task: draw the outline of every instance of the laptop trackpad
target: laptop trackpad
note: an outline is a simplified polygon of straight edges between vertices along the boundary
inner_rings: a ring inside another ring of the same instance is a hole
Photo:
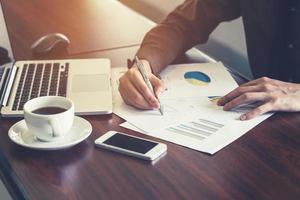
[[[101,92],[109,90],[109,82],[108,75],[104,74],[86,74],[84,75],[74,75],[72,78],[72,92],[76,93],[77,92]]]

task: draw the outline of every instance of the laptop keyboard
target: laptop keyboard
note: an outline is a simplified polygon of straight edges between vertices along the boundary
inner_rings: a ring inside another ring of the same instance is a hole
[[[3,93],[4,89],[4,85],[5,73],[5,68],[0,66],[0,103],[2,103]]]
[[[4,67],[0,67],[0,83],[3,77],[5,68]]]
[[[15,98],[13,105],[12,110],[22,110],[25,103],[29,100],[36,97],[43,96],[66,96],[67,85],[67,81],[69,68],[69,63],[66,63],[63,65],[59,63],[48,63],[44,64],[40,63],[36,64],[32,63],[30,64],[25,64],[23,67],[20,78]]]

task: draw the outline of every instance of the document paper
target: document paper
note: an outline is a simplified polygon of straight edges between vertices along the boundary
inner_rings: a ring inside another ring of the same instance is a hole
[[[231,91],[238,86],[224,66],[220,63],[207,63],[203,64],[191,64],[169,65],[160,75],[166,85],[167,89],[161,96],[160,99],[164,107],[164,115],[162,116],[158,110],[141,110],[125,104],[122,99],[118,91],[119,77],[128,69],[120,68],[112,68],[113,99],[114,105],[113,112],[127,121],[125,124],[121,124],[121,126],[128,128],[168,141],[196,150],[208,153],[213,154],[232,142],[244,134],[252,128],[270,116],[272,114],[266,114],[248,121],[240,121],[239,118],[241,114],[252,108],[253,105],[246,105],[236,108],[231,111],[223,111],[222,107],[216,105],[219,98]]]

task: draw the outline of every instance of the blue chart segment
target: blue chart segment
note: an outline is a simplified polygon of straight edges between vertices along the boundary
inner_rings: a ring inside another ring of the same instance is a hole
[[[184,75],[185,80],[191,84],[198,86],[204,86],[210,83],[211,81],[210,77],[204,73],[199,71],[188,71],[190,72],[186,72]]]

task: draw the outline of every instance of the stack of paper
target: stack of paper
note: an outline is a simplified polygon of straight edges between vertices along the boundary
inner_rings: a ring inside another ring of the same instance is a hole
[[[168,89],[161,95],[161,102],[164,107],[164,116],[160,115],[159,110],[140,110],[125,104],[118,91],[118,80],[121,75],[126,72],[127,68],[113,68],[112,72],[114,105],[114,113],[128,121],[120,126],[128,128],[190,148],[212,154],[216,152],[230,143],[270,116],[270,114],[264,115],[249,121],[240,121],[239,116],[248,109],[240,108],[229,112],[223,111],[221,107],[216,104],[220,96],[224,95],[231,91],[238,86],[224,66],[220,63],[207,63],[205,64],[194,64],[170,65],[160,74]]]

